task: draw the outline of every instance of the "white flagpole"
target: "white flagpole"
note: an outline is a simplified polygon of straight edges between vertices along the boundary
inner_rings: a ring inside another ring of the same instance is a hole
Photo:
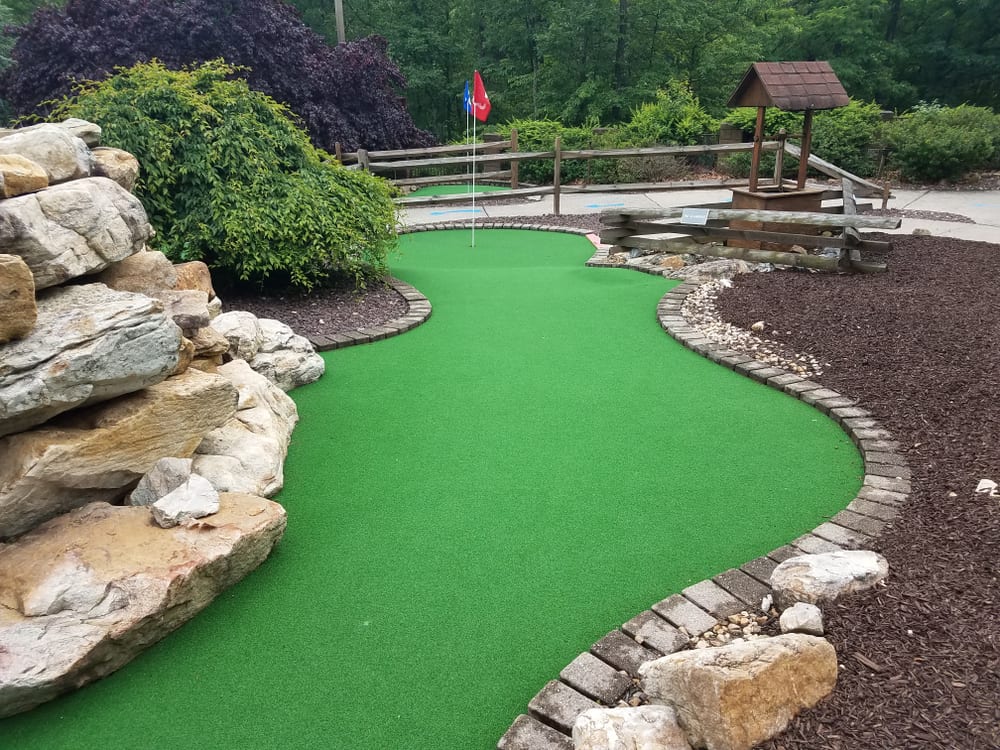
[[[472,194],[472,223],[471,246],[475,248],[475,222],[476,218],[475,195],[475,182],[476,166],[475,162],[476,154],[476,123],[477,119],[474,115],[473,120],[473,127],[472,162],[471,166],[472,174],[472,180],[471,184]],[[473,109],[475,106],[475,96],[473,93]]]

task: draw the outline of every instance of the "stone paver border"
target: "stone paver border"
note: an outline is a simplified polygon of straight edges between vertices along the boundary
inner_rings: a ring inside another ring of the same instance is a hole
[[[688,280],[668,291],[657,305],[656,316],[664,331],[684,346],[714,362],[807,403],[833,419],[849,435],[863,457],[865,472],[861,489],[845,509],[806,534],[762,556],[672,594],[601,638],[585,653],[579,655],[529,702],[527,713],[519,715],[498,742],[497,750],[572,750],[571,730],[576,717],[583,711],[599,705],[614,706],[631,689],[641,663],[685,648],[690,636],[697,636],[741,610],[757,610],[770,589],[769,578],[777,564],[797,555],[867,548],[898,515],[910,492],[910,470],[899,450],[902,446],[857,402],[812,380],[759,361],[709,340],[688,324],[681,311],[685,298],[701,284]],[[431,303],[413,287],[393,278],[390,283],[409,301],[408,315],[375,328],[320,338],[316,349],[325,350],[386,338],[419,325],[431,315]],[[515,222],[489,221],[474,223],[479,229],[519,229],[589,235],[589,230]],[[621,268],[662,276],[657,270],[612,263],[607,248],[598,248],[585,265],[592,267]],[[400,233],[472,228],[472,221],[415,225]]]

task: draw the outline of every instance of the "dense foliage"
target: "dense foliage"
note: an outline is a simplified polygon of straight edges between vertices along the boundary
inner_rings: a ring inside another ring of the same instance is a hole
[[[904,178],[920,181],[934,181],[958,177],[969,171],[996,165],[1000,157],[1000,116],[985,108],[966,106],[949,108],[938,105],[922,105],[895,121],[887,130],[888,140],[893,149],[892,159]]]
[[[408,147],[430,143],[430,137],[415,127],[399,93],[407,82],[387,56],[385,40],[373,36],[333,48],[303,22],[295,9],[280,0],[69,0],[64,8],[42,7],[21,31],[11,55],[14,64],[0,77],[0,91],[17,113],[46,112],[39,104],[69,94],[74,80],[102,80],[116,68],[156,59],[171,68],[223,57],[230,64],[246,67],[249,85],[286,105],[302,119],[314,143],[331,152],[338,141],[350,150],[360,147],[375,149]]]
[[[386,181],[361,172],[345,170],[311,145],[306,134],[294,125],[286,109],[265,95],[249,89],[245,81],[233,78],[233,69],[219,60],[194,68],[174,72],[157,63],[139,64],[99,83],[85,85],[75,98],[61,102],[54,115],[79,117],[101,124],[104,143],[132,152],[143,166],[136,190],[157,232],[155,246],[176,261],[201,259],[209,264],[218,281],[288,284],[310,289],[333,273],[349,274],[357,281],[385,274],[387,254],[395,244],[395,210]]]
[[[456,136],[462,127],[461,96],[463,84],[473,68],[481,70],[494,106],[493,123],[515,118],[554,119],[575,127],[595,118],[604,124],[626,121],[631,110],[653,99],[670,79],[688,81],[703,106],[716,118],[725,114],[727,98],[750,63],[759,60],[829,60],[853,98],[903,112],[923,98],[954,106],[964,103],[1000,109],[1000,43],[996,34],[1000,0],[731,0],[511,0],[503,4],[465,0],[354,0],[345,6],[348,39],[378,32],[389,40],[389,51],[409,80],[408,103],[417,123],[444,138]],[[330,0],[292,0],[327,38],[335,38]]]
[[[671,80],[666,88],[657,91],[655,101],[644,103],[632,111],[631,119],[624,128],[625,136],[632,145],[668,144],[673,145],[694,145],[702,142],[705,134],[714,134],[718,127],[718,122],[705,111],[687,84]]]

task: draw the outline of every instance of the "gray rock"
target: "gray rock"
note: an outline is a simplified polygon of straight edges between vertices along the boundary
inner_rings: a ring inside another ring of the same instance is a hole
[[[83,140],[75,136],[71,130],[58,125],[46,123],[36,126],[11,131],[0,137],[0,154],[17,154],[25,157],[40,165],[46,172],[50,185],[91,176],[93,166],[93,158],[89,148]]]
[[[642,666],[642,690],[655,702],[673,707],[689,743],[694,747],[707,747],[716,750],[747,750],[783,731],[798,712],[814,705],[834,689],[838,667],[835,649],[823,639],[801,634],[789,634],[719,647],[685,651],[666,656]]]
[[[797,632],[817,636],[824,636],[824,629],[822,612],[817,605],[799,602],[783,611],[778,622],[782,633]]]
[[[129,497],[129,504],[135,506],[150,506],[160,499],[166,496],[185,483],[191,475],[192,469],[192,458],[164,457],[157,461],[153,466],[140,480],[138,484]]]
[[[726,278],[731,278],[737,275],[757,271],[757,264],[735,259],[720,259],[695,264],[671,271],[663,275],[669,278],[688,280],[706,280]]]
[[[189,521],[213,515],[219,511],[219,494],[208,480],[192,473],[185,482],[152,504],[151,511],[155,522],[162,528],[170,528],[188,523]]]
[[[235,416],[224,425],[209,433],[197,448],[193,466],[194,472],[206,478],[220,491],[244,492],[270,498],[283,487],[283,464],[294,427],[298,419],[297,409],[291,398],[263,376],[253,371],[245,360],[234,360],[218,368],[218,374],[229,379],[239,392],[239,405]]]
[[[602,708],[586,710],[578,717],[573,727],[572,734],[576,750],[692,750],[684,732],[678,724],[675,711],[671,707],[660,705],[646,705],[632,708]]]
[[[54,286],[73,278],[94,273],[143,249],[151,234],[146,212],[138,199],[107,178],[94,177],[54,186],[40,192],[0,201],[0,242],[8,253],[20,255],[31,269],[38,289]]]
[[[25,338],[1,346],[0,358],[0,436],[27,429],[75,407],[91,404],[144,388],[168,377],[178,364],[181,330],[160,311],[158,302],[141,295],[113,291],[100,284],[49,289],[38,296],[38,318],[35,326]]]
[[[874,552],[865,550],[845,550],[825,553],[797,556],[786,560],[776,567],[771,576],[770,581],[779,609],[784,609],[798,602],[818,604],[834,601],[845,595],[873,588],[888,575],[888,564],[884,557]]]
[[[193,331],[207,327],[211,321],[208,309],[208,298],[205,292],[198,290],[165,290],[156,292],[154,296],[162,302],[167,313],[177,325],[185,331]]]
[[[220,314],[211,320],[211,326],[225,337],[230,342],[229,357],[233,359],[252,360],[259,351],[264,339],[263,332],[256,316],[246,311],[232,311]]]
[[[250,366],[286,392],[319,379],[325,373],[325,362],[305,337],[295,334],[290,327],[279,321],[271,319],[258,319],[263,338],[258,352],[250,361]]]

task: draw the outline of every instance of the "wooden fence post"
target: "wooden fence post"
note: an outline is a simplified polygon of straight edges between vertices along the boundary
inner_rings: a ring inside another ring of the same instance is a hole
[[[811,149],[813,110],[806,110],[804,114],[803,131],[799,164],[797,184],[797,188],[801,190],[805,188],[809,157]]]
[[[511,172],[511,189],[514,190],[518,189],[519,185],[519,161],[512,161],[510,166]],[[516,154],[518,150],[518,132],[516,128],[512,128],[510,136],[511,146],[511,152]]]
[[[555,153],[553,179],[553,212],[556,216],[560,215],[560,192],[561,170],[561,137],[557,136],[555,140],[554,149]]]
[[[341,164],[343,164],[343,158],[342,147],[340,142],[335,142],[335,157],[337,161]]]
[[[783,128],[778,131],[777,138],[779,147],[775,155],[775,162],[774,181],[780,192],[783,184],[783,162],[785,143],[787,131]]]
[[[361,169],[365,171],[370,171],[369,167],[370,161],[368,151],[364,149],[358,149],[357,156],[358,154],[358,162]]]

